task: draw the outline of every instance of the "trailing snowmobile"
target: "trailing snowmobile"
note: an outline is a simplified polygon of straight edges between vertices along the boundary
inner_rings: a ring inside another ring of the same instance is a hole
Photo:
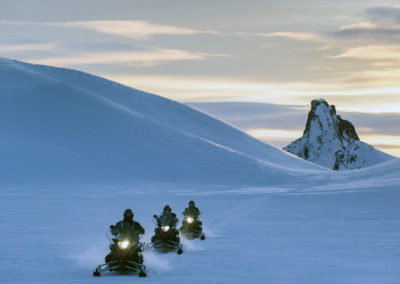
[[[189,207],[186,208],[182,214],[184,215],[184,219],[183,219],[181,228],[180,229],[181,234],[187,238],[190,239],[200,238],[201,240],[205,240],[205,236],[202,230],[202,221],[198,219],[201,213],[199,209],[195,206],[195,202],[192,200],[190,201],[189,202]]]
[[[200,238],[201,240],[205,240],[205,236],[202,230],[202,224],[201,220],[190,215],[186,215],[185,214],[183,222],[182,220],[182,225],[180,229],[181,234],[187,238],[191,240],[196,238]]]
[[[176,228],[176,222],[173,221],[172,218],[176,218],[176,214],[170,214],[164,215],[164,214],[159,217],[156,215],[153,216],[157,222],[157,226],[155,230],[155,234],[151,237],[151,243],[147,245],[150,249],[151,246],[161,252],[168,252],[176,250],[178,254],[183,254],[182,246],[180,243],[179,231]]]
[[[139,277],[147,277],[146,268],[143,262],[143,257],[142,252],[144,248],[144,244],[139,241],[139,236],[134,237],[123,234],[119,234],[114,238],[110,239],[109,232],[108,230],[107,234],[107,238],[111,241],[110,248],[111,252],[106,256],[105,260],[106,264],[99,265],[93,273],[93,276],[101,276],[101,272],[108,271],[132,272],[137,273]]]

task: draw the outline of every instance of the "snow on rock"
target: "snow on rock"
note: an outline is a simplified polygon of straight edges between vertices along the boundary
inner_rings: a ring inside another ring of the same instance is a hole
[[[134,181],[215,183],[226,184],[240,182],[245,184],[262,183],[275,183],[287,179],[288,175],[296,176],[304,170],[325,171],[321,167],[292,156],[284,151],[262,142],[214,118],[178,102],[130,88],[102,78],[74,70],[31,64],[0,58],[0,183],[16,184],[49,183],[58,184],[88,182],[130,182]]]
[[[335,170],[342,170],[357,169],[377,164],[395,158],[376,149],[372,146],[360,141],[353,124],[347,120],[343,120],[336,112],[335,105],[330,105],[323,99],[316,99],[311,102],[311,107],[303,136],[285,147],[283,149],[304,159]]]

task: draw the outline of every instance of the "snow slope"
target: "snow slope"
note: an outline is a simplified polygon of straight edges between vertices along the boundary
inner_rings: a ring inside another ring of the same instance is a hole
[[[68,184],[84,182],[88,183],[145,181],[162,182],[235,183],[239,181],[251,184],[264,183],[275,183],[292,175],[294,182],[300,173],[306,170],[324,171],[323,168],[294,157],[270,145],[263,143],[220,121],[180,103],[140,91],[94,76],[73,70],[29,64],[0,58],[0,126],[2,130],[0,142],[0,183],[21,184],[41,183]]]
[[[337,170],[342,170],[357,169],[370,166],[393,159],[394,157],[378,150],[372,146],[360,141],[355,129],[353,125],[347,120],[343,120],[336,112],[335,105],[330,105],[323,99],[318,99],[311,102],[311,107],[303,136],[286,146],[283,149],[304,159],[329,168]]]

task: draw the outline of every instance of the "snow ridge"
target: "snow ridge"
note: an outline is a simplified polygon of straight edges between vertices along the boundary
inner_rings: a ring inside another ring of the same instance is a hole
[[[0,184],[35,184],[48,183],[57,184],[91,182],[105,183],[156,182],[171,182],[209,184],[230,184],[239,182],[244,184],[277,183],[283,180],[298,180],[300,175],[326,172],[325,168],[305,161],[271,145],[264,143],[225,123],[183,104],[155,95],[136,90],[96,76],[74,70],[31,64],[0,58],[0,128],[2,132],[0,143]]]
[[[330,105],[322,98],[311,101],[311,107],[303,136],[283,148],[283,149],[304,159],[335,170],[344,170],[357,169],[377,164],[395,158],[376,149],[372,146],[361,141],[360,140],[352,123],[341,118],[341,116],[336,114],[336,110],[334,105]]]

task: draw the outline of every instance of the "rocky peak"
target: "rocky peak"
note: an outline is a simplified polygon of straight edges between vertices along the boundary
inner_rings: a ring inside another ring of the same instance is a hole
[[[361,142],[352,123],[343,119],[336,113],[336,109],[334,105],[329,105],[327,101],[321,98],[321,99],[312,100],[311,105],[303,136],[290,144],[283,149],[302,158],[336,170],[360,168],[375,163],[365,155],[371,155],[372,151],[377,156],[377,160],[381,161],[384,156],[390,157],[390,156],[375,149],[371,146],[365,143]],[[362,152],[365,157],[359,157]]]
[[[340,139],[350,139],[360,140],[356,132],[355,128],[351,122],[342,119],[341,116],[336,114],[336,109],[334,105],[329,105],[325,99],[319,98],[321,99],[311,100],[311,109],[308,114],[308,117],[305,129],[303,134],[307,134],[310,130],[311,126],[313,122],[317,122],[320,128],[321,132],[331,132],[336,135]]]

